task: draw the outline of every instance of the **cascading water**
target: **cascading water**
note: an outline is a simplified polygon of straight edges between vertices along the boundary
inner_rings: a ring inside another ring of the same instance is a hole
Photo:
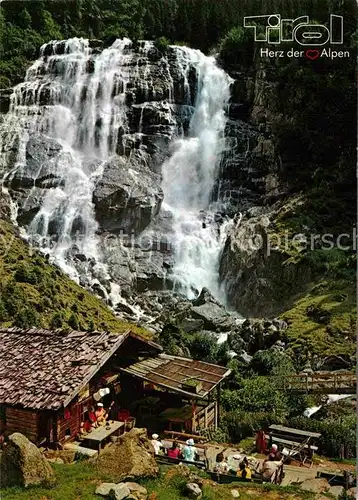
[[[111,271],[101,250],[100,227],[94,204],[94,192],[103,175],[105,166],[113,158],[124,157],[131,179],[143,178],[141,168],[162,173],[163,210],[171,213],[170,243],[175,265],[170,272],[177,289],[191,298],[204,285],[219,297],[217,274],[219,252],[223,243],[216,224],[212,223],[215,208],[211,201],[214,184],[225,143],[225,108],[229,99],[230,78],[216,64],[214,58],[206,56],[197,50],[171,46],[166,55],[160,54],[152,42],[144,42],[135,48],[129,39],[118,40],[110,47],[101,51],[92,49],[88,40],[72,39],[67,41],[51,42],[42,47],[41,56],[28,70],[25,81],[14,89],[10,109],[2,125],[0,150],[6,153],[0,163],[0,170],[3,174],[3,183],[21,207],[20,213],[30,213],[25,223],[28,239],[51,256],[72,278],[78,280],[83,273],[91,274],[92,283],[100,277],[111,282]],[[46,158],[31,150],[31,140],[46,143]],[[148,144],[155,148],[163,148],[165,161],[154,162]],[[10,158],[16,149],[17,155],[9,170]],[[139,202],[146,204],[146,194]],[[73,257],[74,253],[80,257],[80,263]]]
[[[190,122],[188,137],[177,139],[173,146],[174,152],[162,167],[163,179],[162,184],[166,206],[173,214],[173,243],[175,258],[173,275],[178,287],[183,290],[189,298],[195,297],[196,292],[204,287],[209,288],[214,295],[222,299],[218,285],[218,264],[219,254],[223,244],[225,231],[223,226],[221,237],[217,227],[213,222],[213,214],[210,210],[210,202],[221,155],[225,147],[225,109],[230,97],[230,77],[216,65],[214,58],[204,56],[201,52],[185,49],[182,54],[185,62],[180,65],[184,68],[189,66],[188,61],[195,65],[198,77],[198,86],[194,113]],[[189,87],[186,82],[185,89]]]

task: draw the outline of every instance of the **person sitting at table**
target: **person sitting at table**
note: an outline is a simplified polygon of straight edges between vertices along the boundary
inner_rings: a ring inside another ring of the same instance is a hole
[[[251,470],[248,466],[247,464],[248,462],[244,460],[239,464],[239,469],[237,472],[237,476],[243,478],[241,479],[251,480],[252,476],[252,474]]]
[[[91,423],[91,424],[93,428],[97,427],[97,420],[94,407],[92,406],[91,406],[88,412],[88,418]]]
[[[106,425],[106,421],[107,415],[106,411],[103,406],[103,403],[97,403],[97,409],[95,412],[96,420],[98,425],[102,426]]]
[[[219,473],[220,474],[227,474],[229,471],[229,466],[227,462],[224,457],[223,453],[219,453],[218,455],[217,453],[216,459],[215,472]]]
[[[181,451],[177,442],[178,441],[173,441],[172,447],[168,449],[167,454],[169,458],[171,458],[178,459],[181,452]]]
[[[182,454],[185,461],[194,462],[196,457],[197,451],[194,445],[195,444],[193,439],[191,438],[186,441],[186,445],[183,450]]]
[[[160,450],[163,446],[161,440],[160,442],[158,434],[154,433],[153,435],[152,433],[152,438],[151,443],[154,449],[155,455],[158,455],[160,451]]]

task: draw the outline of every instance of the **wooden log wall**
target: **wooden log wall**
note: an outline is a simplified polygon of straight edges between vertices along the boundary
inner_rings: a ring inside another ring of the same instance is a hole
[[[217,405],[215,401],[201,410],[196,414],[195,421],[195,429],[205,429],[211,427],[217,427]]]
[[[58,416],[57,423],[57,441],[61,442],[65,441],[70,434],[71,440],[75,438],[79,432],[81,423],[81,419],[80,406],[79,404],[74,404],[69,408],[70,414],[70,418],[66,419],[62,414]],[[68,435],[68,429],[71,432]]]
[[[31,410],[19,409],[12,407],[6,407],[6,434],[9,435],[15,432],[19,432],[25,435],[29,439],[36,444],[38,437],[38,414],[35,410]]]

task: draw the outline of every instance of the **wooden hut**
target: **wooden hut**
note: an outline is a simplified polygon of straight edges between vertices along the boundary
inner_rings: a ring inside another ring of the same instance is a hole
[[[212,397],[215,389],[218,396],[220,383],[231,372],[223,367],[186,358],[179,358],[163,354],[161,346],[130,331],[120,334],[105,332],[83,332],[54,330],[9,328],[0,330],[0,418],[4,433],[21,432],[38,445],[55,446],[75,439],[90,407],[96,403],[96,396],[101,388],[110,387],[110,401],[115,401],[116,414],[110,418],[121,421],[120,412],[125,408],[141,410],[132,403],[148,395],[148,389],[159,395],[157,409],[168,413],[167,420],[169,429],[178,420],[178,416],[169,415],[172,408],[166,408],[165,392],[170,401],[176,398],[174,406],[184,414],[182,427],[190,432],[219,424],[219,397]]]

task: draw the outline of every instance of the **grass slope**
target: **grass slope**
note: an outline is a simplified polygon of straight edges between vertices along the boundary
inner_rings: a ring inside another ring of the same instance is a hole
[[[293,304],[281,317],[288,322],[289,326],[287,333],[288,339],[291,347],[302,352],[309,352],[313,355],[354,355],[355,351],[356,325],[356,296],[354,283],[344,280],[320,280],[317,284],[310,284],[307,292],[297,297]]]
[[[289,344],[296,352],[324,355],[354,355],[356,348],[356,255],[353,238],[353,227],[346,221],[344,227],[335,221],[336,225],[322,226],[321,213],[317,207],[323,201],[313,195],[310,197],[296,196],[287,201],[280,209],[272,228],[270,236],[281,243],[279,250],[286,257],[282,266],[296,266],[300,271],[296,277],[297,285],[293,279],[291,290],[297,293],[283,300],[284,311],[280,316],[290,324],[287,333]],[[341,245],[347,245],[345,251],[337,245],[339,235],[344,233],[351,236],[342,240]],[[335,242],[331,249],[324,245],[329,241]],[[285,289],[278,283],[278,292],[284,293]],[[323,236],[330,237],[325,242]],[[311,242],[318,238],[318,243]],[[303,240],[296,237],[302,235]]]
[[[1,491],[1,500],[95,500],[99,498],[95,493],[96,487],[103,481],[111,481],[110,477],[99,477],[95,469],[90,463],[84,462],[60,465],[53,464],[57,478],[57,485],[52,489],[36,487],[26,489],[18,487],[6,488]],[[263,485],[234,483],[230,485],[218,485],[210,480],[206,480],[203,489],[203,500],[229,500],[233,498],[230,490],[235,489],[239,491],[241,500],[260,500],[263,496],[268,500],[313,500],[315,496],[306,491],[302,491],[294,487],[282,487],[269,484]],[[147,488],[150,500],[179,500],[187,498],[182,492],[187,480],[177,472],[179,470],[168,467],[162,467],[160,475],[157,479],[147,480],[141,480],[140,483]],[[320,495],[321,500],[327,497]]]
[[[44,256],[30,248],[19,236],[16,228],[8,221],[0,219],[0,326],[7,326],[57,328],[87,330],[109,330],[120,333],[130,328],[137,333],[148,334],[145,330],[118,318],[114,314],[101,300],[84,289],[71,280],[58,268],[49,264]]]

